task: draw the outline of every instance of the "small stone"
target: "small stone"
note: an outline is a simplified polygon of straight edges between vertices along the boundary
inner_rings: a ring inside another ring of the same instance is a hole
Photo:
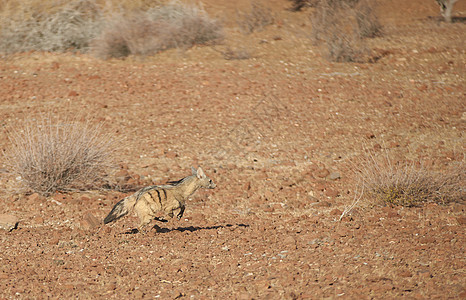
[[[0,229],[2,229],[10,232],[11,231],[17,228],[18,222],[19,222],[18,218],[12,215],[4,214],[0,214]]]
[[[28,200],[32,202],[37,202],[35,201],[39,200],[40,196],[38,193],[34,193],[28,196]]]
[[[332,172],[328,177],[329,180],[336,180],[341,178],[341,176],[339,172]]]
[[[330,202],[326,201],[320,201],[322,202],[318,202],[314,204],[313,203],[313,207],[323,207],[323,208],[327,207],[331,207],[332,204]]]
[[[374,133],[372,132],[367,132],[366,135],[367,140],[368,139],[372,139],[376,137]]]
[[[339,191],[331,188],[327,188],[329,189],[326,189],[324,193],[327,197],[331,197],[334,198],[338,196],[340,194]]]
[[[395,211],[391,211],[387,213],[387,218],[398,218],[401,216]]]
[[[330,173],[329,170],[328,170],[324,168],[325,169],[320,169],[315,172],[315,176],[320,177],[318,178],[323,178],[327,177]]]
[[[81,223],[81,227],[85,228],[86,229],[93,229],[99,227],[101,223],[94,215],[89,212],[85,214],[85,215],[82,222]]]
[[[466,217],[457,217],[456,219],[459,225],[465,225],[466,223]]]
[[[273,212],[276,210],[274,208],[267,205],[267,206],[263,208],[263,211],[266,212]]]
[[[340,236],[340,237],[344,237],[348,236],[348,229],[346,228],[341,227],[343,228],[337,228],[336,230],[336,234]]]
[[[283,244],[290,245],[296,245],[296,239],[292,236],[288,236],[286,237],[285,237],[283,241],[285,243]]]
[[[343,212],[341,210],[337,209],[333,209],[330,213],[330,215],[335,216],[340,216]]]
[[[403,270],[405,271],[400,271],[399,274],[399,276],[404,277],[412,277],[413,275],[412,273],[407,270]]]
[[[144,293],[143,292],[139,290],[135,290],[132,295],[134,296],[134,299],[142,299],[144,295]]]
[[[37,224],[42,224],[44,223],[44,219],[40,216],[37,216],[33,218],[34,223]]]
[[[171,151],[167,151],[165,154],[166,158],[171,159],[173,159],[177,157],[178,156],[175,152]]]
[[[427,244],[434,243],[436,241],[435,238],[431,237],[421,237],[419,241],[422,244]]]
[[[85,195],[83,195],[82,197],[81,195],[81,199],[83,202],[87,202],[91,200],[90,197],[89,197]]]

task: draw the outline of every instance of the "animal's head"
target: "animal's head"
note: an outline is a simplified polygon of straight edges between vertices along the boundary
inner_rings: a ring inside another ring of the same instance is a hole
[[[211,179],[206,176],[204,172],[200,167],[196,170],[196,169],[192,167],[192,174],[196,176],[199,181],[199,183],[200,187],[209,189],[213,189],[217,186],[216,185]]]

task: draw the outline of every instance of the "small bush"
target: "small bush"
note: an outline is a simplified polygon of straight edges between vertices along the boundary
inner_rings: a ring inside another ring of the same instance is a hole
[[[79,50],[86,51],[89,46],[90,41],[100,32],[101,25],[101,13],[95,1],[91,0],[74,0],[76,1],[57,3],[58,8],[42,10],[35,6],[28,7],[27,3],[11,9],[12,13],[8,15],[8,8],[3,12],[0,24],[0,51],[6,53],[24,52],[33,50],[50,51],[56,51]]]
[[[237,22],[240,29],[242,33],[249,34],[255,32],[260,31],[264,28],[274,23],[274,17],[270,8],[266,7],[262,3],[258,2],[251,2],[251,7],[249,12],[245,13],[237,12],[238,17]]]
[[[92,42],[92,52],[98,57],[106,59],[111,58],[125,57],[131,54],[136,55],[150,55],[171,48],[186,48],[196,45],[206,44],[210,42],[214,43],[223,38],[222,26],[215,20],[210,18],[203,9],[193,5],[182,5],[175,1],[166,5],[150,8],[146,11],[133,12],[128,15],[120,14],[116,14],[107,20],[106,25],[101,35]]]
[[[301,8],[308,7],[316,7],[318,4],[320,0],[290,0],[288,1],[292,2],[292,7],[288,10],[295,11],[299,11],[303,9]]]
[[[9,136],[11,147],[10,151],[6,153],[7,162],[15,175],[21,177],[21,182],[26,188],[44,195],[48,195],[58,190],[63,191],[73,188],[81,188],[93,185],[100,176],[111,163],[113,149],[110,137],[102,134],[100,126],[92,126],[88,123],[69,122],[53,124],[49,119],[36,122],[25,125],[22,129],[12,132]]]
[[[251,54],[249,50],[244,47],[234,48],[228,47],[223,51],[221,51],[215,50],[221,53],[225,60],[244,60],[249,59],[251,58]]]
[[[383,203],[392,205],[413,206],[428,202],[443,204],[464,199],[465,194],[464,185],[466,178],[464,163],[452,169],[445,173],[436,172],[428,169],[419,164],[404,162],[394,163],[387,155],[382,158],[377,158],[372,153],[367,158],[361,162],[358,168],[359,174],[364,185],[362,189],[366,191],[367,196],[379,203]]]
[[[363,38],[368,37],[373,37],[381,33],[381,28],[373,12],[372,3],[367,0],[320,0],[314,12],[311,17],[312,27],[312,32],[311,36],[315,44],[322,45],[322,51],[324,55],[328,60],[338,62],[367,62],[369,53]]]
[[[374,12],[374,2],[370,0],[359,0],[355,6],[354,12],[357,23],[357,34],[362,38],[374,38],[382,35],[382,27],[376,16]]]
[[[436,0],[437,4],[440,6],[440,10],[441,14],[444,18],[445,22],[451,23],[452,21],[452,16],[453,8],[454,4],[459,0]]]

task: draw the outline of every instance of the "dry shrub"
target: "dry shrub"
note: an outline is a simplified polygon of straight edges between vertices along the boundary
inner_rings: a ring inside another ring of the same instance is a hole
[[[312,27],[312,38],[315,44],[322,45],[324,55],[328,60],[338,62],[367,62],[369,59],[369,51],[363,38],[368,37],[373,37],[381,33],[381,28],[373,11],[373,3],[368,0],[320,0],[314,12],[311,17]]]
[[[245,13],[237,11],[237,23],[242,33],[247,34],[263,30],[265,27],[270,25],[274,23],[275,19],[270,8],[261,3],[262,2],[252,1],[250,5],[250,11]]]
[[[415,206],[429,202],[444,204],[451,202],[464,200],[465,196],[465,192],[464,188],[466,179],[466,175],[464,163],[460,163],[456,166],[452,167],[446,172],[437,172],[427,168],[420,163],[408,162],[394,162],[386,152],[383,157],[378,157],[369,152],[368,156],[360,162],[357,168],[358,174],[363,186],[361,189],[365,191],[367,196],[378,203],[406,206]]]
[[[14,174],[20,177],[22,185],[28,189],[44,195],[48,195],[56,191],[63,191],[84,188],[93,186],[103,173],[112,163],[113,146],[111,137],[102,133],[102,126],[92,126],[89,122],[81,123],[76,121],[52,123],[50,119],[44,118],[38,121],[27,123],[24,127],[9,134],[11,149],[6,154],[8,164]]]
[[[377,18],[376,14],[374,12],[374,5],[375,7],[374,1],[368,0],[359,0],[356,4],[354,10],[355,17],[357,22],[357,34],[362,38],[374,38],[382,35],[382,27],[380,23]]]
[[[173,1],[166,5],[150,8],[146,11],[133,12],[129,14],[125,14],[119,13],[112,16],[107,20],[106,25],[101,35],[92,42],[92,52],[98,57],[106,59],[111,58],[125,57],[131,54],[136,55],[150,55],[171,48],[187,48],[197,44],[198,45],[210,43],[214,43],[223,38],[222,26],[215,20],[210,18],[204,10],[198,6],[181,4],[175,1]]]
[[[244,60],[249,59],[251,58],[251,54],[249,50],[248,49],[244,47],[240,47],[232,48],[228,46],[224,49],[226,50],[216,50],[214,47],[213,49],[218,52],[227,60]]]
[[[451,23],[452,21],[452,16],[453,8],[454,4],[459,0],[436,0],[437,4],[440,6],[440,10],[441,14],[444,18],[445,22]]]
[[[305,7],[316,7],[318,4],[320,0],[290,0],[288,1],[292,2],[292,7],[288,10],[295,11],[299,11],[303,9]]]
[[[0,25],[0,51],[6,53],[24,52],[33,50],[54,51],[80,50],[85,51],[89,46],[89,42],[100,32],[101,22],[101,11],[94,0],[76,0],[74,1],[60,1],[54,4],[37,2],[32,1],[23,3],[18,3],[14,2],[10,5],[4,5],[2,9]]]

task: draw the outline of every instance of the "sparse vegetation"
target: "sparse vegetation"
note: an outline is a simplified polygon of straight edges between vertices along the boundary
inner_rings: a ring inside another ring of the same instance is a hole
[[[92,53],[98,57],[106,59],[111,58],[125,57],[131,54],[138,55],[148,55],[172,48],[187,48],[197,44],[215,43],[223,38],[223,34],[222,27],[217,20],[211,19],[202,8],[192,5],[182,5],[177,2],[171,2],[167,5],[150,8],[146,11],[133,12],[128,15],[122,14],[115,14],[106,21],[106,25],[101,35],[92,42]]]
[[[367,196],[378,203],[406,206],[415,206],[425,203],[431,202],[442,204],[461,200],[465,197],[464,184],[466,177],[464,162],[452,168],[446,173],[442,173],[431,170],[419,163],[403,161],[395,162],[391,159],[387,153],[381,157],[376,157],[375,154],[369,152],[368,156],[361,162],[357,168],[363,187],[361,189],[365,191]]]
[[[314,12],[311,17],[312,27],[312,38],[315,44],[324,44],[323,51],[325,57],[330,61],[343,62],[364,62],[368,61],[368,50],[364,38],[377,36],[381,34],[381,27],[373,11],[373,3],[366,0],[320,0]]]
[[[299,11],[303,9],[305,7],[316,7],[320,0],[290,0],[291,3],[292,1],[292,7],[289,9],[292,11]]]
[[[63,2],[59,3],[54,7],[47,8],[40,7],[40,3],[35,5],[18,5],[14,7],[3,7],[2,16],[0,23],[0,52],[9,53],[22,52],[34,50],[64,52],[62,51],[76,50],[85,51],[88,49],[90,41],[99,34],[102,25],[101,12],[94,0],[77,0],[70,2]]]
[[[242,33],[248,34],[259,31],[263,30],[267,26],[273,24],[275,19],[270,8],[266,7],[265,5],[260,2],[252,1],[250,7],[250,11],[245,13],[237,12],[238,17],[237,22],[240,29]]]
[[[357,24],[357,34],[362,38],[374,38],[382,35],[382,27],[380,23],[377,18],[376,14],[374,12],[374,2],[369,0],[359,0],[355,6],[354,12]]]
[[[0,22],[0,52],[9,53],[22,52],[34,50],[41,51],[61,51],[78,50],[86,53],[90,48],[95,55],[102,58],[123,57],[133,54],[138,55],[148,55],[171,48],[186,48],[196,44],[204,44],[219,40],[223,38],[222,26],[218,21],[211,19],[203,9],[195,5],[184,4],[174,1],[164,5],[151,6],[141,4],[140,9],[133,8],[129,9],[122,6],[116,9],[110,5],[104,9],[94,0],[75,0],[75,1],[59,3],[51,7],[41,7],[40,3],[35,5],[17,4],[13,7],[2,7],[2,18]]]
[[[242,60],[249,59],[251,58],[251,54],[249,50],[247,48],[243,47],[235,47],[237,48],[226,47],[226,49],[224,50],[216,50],[214,47],[214,50],[220,53],[227,60]]]
[[[9,134],[11,149],[6,154],[6,159],[13,173],[18,176],[23,186],[32,191],[45,195],[58,191],[64,191],[74,188],[81,188],[92,187],[95,182],[111,164],[113,150],[111,136],[102,134],[101,127],[75,121],[54,123],[49,119],[43,119],[38,121],[29,123],[22,128]]]
[[[441,14],[444,18],[445,22],[451,23],[452,22],[452,18],[451,16],[453,9],[454,4],[458,1],[456,0],[436,0],[437,4],[440,6],[440,10]]]

